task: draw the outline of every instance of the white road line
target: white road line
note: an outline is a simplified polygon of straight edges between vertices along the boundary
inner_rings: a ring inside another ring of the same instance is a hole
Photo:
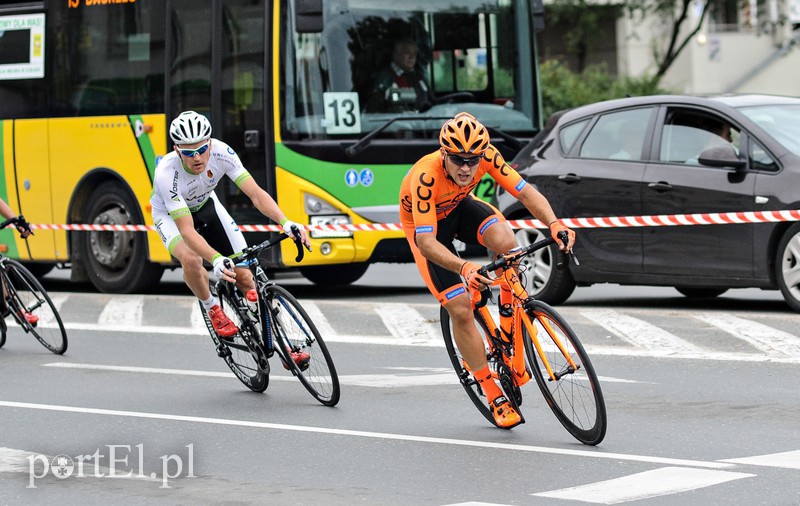
[[[753,474],[724,471],[675,467],[666,467],[619,478],[580,486],[540,493],[530,494],[535,496],[579,501],[600,504],[615,504],[688,491],[719,484],[738,479],[753,477]]]
[[[800,338],[752,320],[745,319],[726,313],[700,313],[692,316],[714,326],[737,338],[745,341],[768,355],[775,357],[800,357]]]
[[[384,374],[362,375],[339,375],[340,384],[351,386],[357,386],[377,388],[391,388],[423,386],[457,385],[458,381],[454,372],[450,371],[444,372],[439,371],[434,373],[418,374]],[[230,372],[226,372],[174,369],[131,366],[118,366],[95,364],[58,362],[43,364],[43,366],[70,369],[97,370],[134,373],[204,377],[234,379],[234,375]],[[297,381],[293,376],[270,374],[270,381]]]
[[[722,462],[736,463],[769,467],[774,467],[790,469],[800,469],[800,451],[790,451],[786,452],[765,455],[742,458],[719,460]]]
[[[389,303],[377,303],[374,308],[386,327],[392,335],[408,344],[442,342],[441,328],[438,320],[433,321],[424,317],[415,309],[407,304]]]
[[[175,421],[182,422],[279,430],[400,441],[430,444],[437,444],[479,448],[486,448],[533,453],[553,454],[618,461],[642,462],[675,466],[689,466],[706,469],[729,469],[736,465],[727,463],[605,452],[599,449],[591,450],[578,450],[493,442],[386,433],[262,422],[230,419],[129,411],[7,401],[0,401],[0,407],[108,416]]]
[[[141,325],[144,300],[144,295],[124,295],[116,294],[108,301],[98,319],[98,324],[113,325],[117,328],[129,328]]]
[[[328,341],[330,337],[334,337],[337,333],[330,324],[328,320],[317,304],[315,302],[308,300],[302,300],[300,303],[310,318],[325,341]]]
[[[596,309],[598,310],[585,309],[579,311],[582,316],[594,322],[625,341],[638,347],[665,356],[681,353],[701,354],[704,350],[662,329],[642,320],[611,310]]]

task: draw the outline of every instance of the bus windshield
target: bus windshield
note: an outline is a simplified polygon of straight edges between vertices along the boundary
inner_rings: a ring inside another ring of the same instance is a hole
[[[371,132],[378,138],[430,139],[438,132],[443,120],[461,111],[467,111],[479,118],[486,126],[518,137],[533,137],[539,126],[538,88],[532,18],[528,0],[466,0],[455,5],[450,1],[381,2],[374,0],[343,0],[324,3],[321,27],[311,31],[295,29],[286,45],[287,57],[284,72],[285,93],[283,132],[284,138],[295,140],[315,140],[359,138]]]

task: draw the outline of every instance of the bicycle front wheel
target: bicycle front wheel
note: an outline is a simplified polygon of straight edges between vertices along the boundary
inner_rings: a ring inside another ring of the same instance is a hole
[[[329,351],[313,322],[297,300],[285,289],[275,284],[265,288],[265,300],[269,313],[268,323],[271,330],[275,349],[284,364],[301,382],[311,395],[324,405],[333,406],[337,404],[340,398],[340,387],[337,373]]]
[[[589,357],[574,332],[564,319],[552,307],[536,299],[525,303],[522,329],[526,354],[531,369],[538,385],[549,406],[562,425],[579,441],[588,445],[597,445],[602,441],[606,433],[607,415],[603,396],[599,382]],[[537,335],[532,336],[528,329],[529,322]],[[553,379],[547,369],[547,363],[556,378]],[[534,346],[535,342],[539,344],[539,350]]]
[[[21,264],[15,260],[7,259],[3,279],[6,288],[8,305],[12,315],[22,329],[26,332],[33,334],[42,345],[55,354],[63,354],[67,349],[68,343],[67,334],[60,316],[55,306],[46,291],[34,276]]]
[[[252,331],[251,326],[245,326],[236,308],[235,302],[226,294],[219,294],[220,306],[228,317],[240,328],[240,332],[235,335],[230,341],[222,341],[216,333],[207,313],[200,302],[201,313],[219,354],[237,378],[252,391],[260,393],[267,389],[269,382],[269,375],[262,371],[248,346],[243,340],[241,331]],[[212,294],[215,292],[212,286]]]
[[[497,426],[493,416],[488,406],[488,402],[483,391],[475,378],[467,368],[466,363],[458,349],[454,338],[449,314],[445,308],[441,306],[440,311],[440,320],[444,341],[448,356],[461,384],[465,390],[468,396],[480,413],[493,425]]]

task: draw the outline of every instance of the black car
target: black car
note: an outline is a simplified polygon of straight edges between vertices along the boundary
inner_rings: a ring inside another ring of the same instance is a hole
[[[800,201],[800,99],[779,96],[743,95],[706,98],[683,96],[654,96],[619,99],[584,106],[552,115],[545,128],[510,163],[547,198],[560,218],[667,215],[798,209]],[[556,251],[552,249],[533,260],[526,271],[527,287],[533,295],[556,305],[566,300],[577,286],[598,283],[672,286],[688,297],[714,297],[730,288],[751,287],[781,290],[788,305],[800,312],[800,223],[793,221],[782,222],[689,226],[579,228],[575,252],[581,264],[564,269],[554,268]],[[518,201],[500,189],[497,197],[500,210],[510,219],[529,219],[529,213]],[[516,232],[521,245],[542,237],[538,230],[522,229]]]

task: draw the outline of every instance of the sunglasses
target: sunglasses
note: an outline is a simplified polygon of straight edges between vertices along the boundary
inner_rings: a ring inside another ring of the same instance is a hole
[[[450,154],[448,156],[451,162],[457,166],[460,167],[465,164],[471,167],[477,166],[480,162],[482,157],[478,156],[472,157],[463,157],[456,155]]]
[[[179,152],[184,156],[190,158],[194,157],[196,155],[202,155],[209,149],[209,145],[210,141],[207,141],[206,143],[194,149],[179,149]]]

